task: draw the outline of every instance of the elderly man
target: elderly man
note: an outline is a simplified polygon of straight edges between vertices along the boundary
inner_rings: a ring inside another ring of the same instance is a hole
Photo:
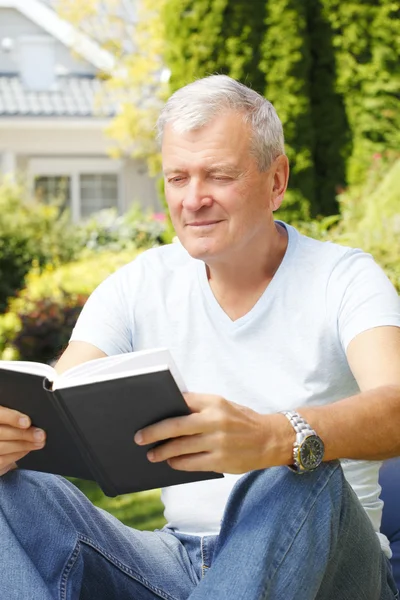
[[[59,477],[11,469],[16,460],[46,443],[16,412],[0,409],[0,500],[1,598],[9,600],[85,599],[246,600],[389,600],[397,597],[388,561],[388,542],[379,532],[382,504],[379,498],[378,473],[381,459],[400,454],[400,305],[397,293],[371,257],[361,251],[309,239],[273,217],[283,200],[289,173],[281,124],[272,105],[255,92],[225,76],[213,76],[185,86],[169,99],[159,119],[166,197],[179,243],[147,251],[103,282],[87,302],[57,368],[60,372],[81,362],[113,354],[168,345],[190,391],[185,398],[192,412],[189,416],[166,420],[136,433],[134,444],[161,443],[147,455],[150,461],[167,461],[175,469],[225,472],[225,478],[171,487],[162,491],[167,527],[157,532],[136,532],[91,505],[71,484]]]

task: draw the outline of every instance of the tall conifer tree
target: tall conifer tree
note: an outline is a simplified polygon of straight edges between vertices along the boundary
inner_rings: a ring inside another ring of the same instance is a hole
[[[346,161],[350,152],[350,133],[342,94],[337,90],[337,69],[332,28],[328,17],[320,0],[308,0],[305,4],[307,13],[308,40],[311,58],[309,77],[309,86],[311,113],[314,136],[313,156],[315,168],[315,213],[323,215],[334,214],[339,211],[336,197],[338,190],[344,187],[346,182]]]
[[[338,87],[344,97],[352,138],[352,151],[347,167],[349,183],[359,183],[364,178],[373,154],[388,149],[399,150],[400,143],[400,2],[392,0],[365,0],[361,1],[322,0],[334,32],[334,39],[337,55]]]
[[[166,34],[166,49],[165,60],[171,71],[171,85],[172,91],[198,78],[217,73],[224,73],[245,83],[260,92],[264,90],[264,77],[259,68],[260,56],[259,49],[263,34],[265,7],[265,0],[257,0],[250,5],[248,0],[175,0],[167,0],[164,12],[164,18]]]
[[[283,218],[306,218],[310,212],[314,212],[316,197],[316,182],[313,156],[315,143],[311,110],[309,78],[311,66],[311,58],[308,40],[306,3],[295,0],[274,0],[267,3],[267,14],[265,24],[265,33],[262,45],[262,56],[261,67],[265,75],[265,95],[274,105],[282,121],[285,133],[286,150],[291,166],[289,188],[284,205],[280,212]]]

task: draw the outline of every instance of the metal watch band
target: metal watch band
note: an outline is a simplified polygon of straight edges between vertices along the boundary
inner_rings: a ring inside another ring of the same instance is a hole
[[[316,435],[316,433],[307,422],[304,418],[299,415],[296,411],[281,411],[287,418],[295,430],[297,434],[303,434],[305,437],[309,435]]]
[[[282,411],[292,426],[296,434],[296,438],[293,447],[293,464],[287,466],[288,468],[297,473],[304,473],[317,468],[322,460],[324,446],[322,441],[304,418],[299,415],[296,411]],[[316,463],[316,465],[312,467],[308,467],[303,464],[300,458],[301,450],[303,444],[308,438],[318,440],[321,445],[322,452],[320,461]]]

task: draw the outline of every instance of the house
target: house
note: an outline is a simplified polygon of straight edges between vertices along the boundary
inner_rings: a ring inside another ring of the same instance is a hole
[[[0,174],[21,175],[25,177],[33,193],[45,202],[56,196],[69,206],[74,222],[104,208],[116,207],[121,214],[133,203],[138,203],[146,210],[160,210],[155,181],[148,176],[144,161],[128,157],[118,160],[111,159],[108,153],[110,142],[103,131],[117,110],[111,101],[108,106],[98,100],[102,83],[96,76],[100,71],[110,72],[113,67],[113,58],[86,35],[79,32],[68,23],[59,17],[48,2],[37,0],[0,0]]]

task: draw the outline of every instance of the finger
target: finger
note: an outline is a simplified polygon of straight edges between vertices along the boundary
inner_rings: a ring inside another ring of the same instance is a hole
[[[44,431],[38,428],[32,427],[26,430],[13,427],[5,425],[0,425],[0,442],[5,441],[19,440],[22,441],[29,441],[33,443],[38,442],[45,440],[46,435]]]
[[[192,454],[208,451],[209,450],[210,442],[207,436],[201,435],[193,435],[173,439],[156,447],[151,449],[147,454],[148,459],[152,462],[161,462],[171,458],[183,455]]]
[[[0,457],[0,476],[4,475],[4,474],[13,469],[17,468],[16,462],[20,460],[25,456],[29,453],[28,452],[24,452],[22,453],[17,453],[10,455],[6,456],[7,460],[6,461],[2,461],[2,457]]]
[[[137,444],[142,445],[163,441],[172,438],[201,433],[201,421],[196,414],[191,414],[191,415],[166,419],[158,423],[156,423],[136,432],[134,440]]]
[[[211,404],[215,404],[220,398],[217,396],[213,395],[196,393],[192,392],[188,392],[183,394],[185,401],[189,407],[193,412],[199,412],[203,409]]]
[[[21,413],[17,411],[0,406],[0,423],[23,429],[27,429],[31,426],[31,422],[28,416]]]
[[[222,472],[217,469],[215,464],[213,464],[211,454],[207,452],[202,453],[190,455],[185,455],[168,459],[167,464],[172,468],[177,470],[188,471],[209,471]]]
[[[44,444],[44,441],[40,442],[34,443],[23,441],[10,441],[8,442],[0,442],[0,457],[6,456],[11,454],[24,452],[28,452],[32,450],[37,450],[43,448]]]

